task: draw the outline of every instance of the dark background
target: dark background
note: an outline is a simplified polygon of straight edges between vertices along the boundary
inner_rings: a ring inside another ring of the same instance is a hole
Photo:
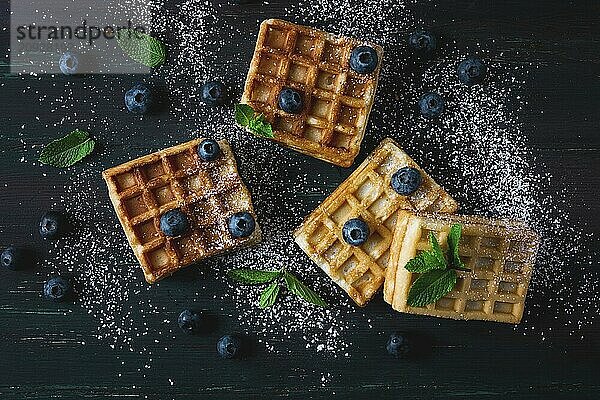
[[[0,136],[4,150],[0,155],[0,246],[15,243],[29,248],[40,259],[36,268],[16,273],[0,272],[0,396],[4,398],[106,398],[110,396],[134,398],[310,398],[315,397],[364,398],[456,398],[501,399],[508,398],[599,399],[598,365],[600,358],[598,325],[590,324],[574,332],[557,318],[551,337],[543,341],[539,335],[525,335],[509,326],[479,322],[468,323],[413,317],[403,318],[402,329],[419,332],[434,346],[429,356],[417,361],[399,362],[388,357],[383,348],[386,338],[399,324],[382,301],[375,301],[365,310],[377,328],[353,332],[352,358],[319,356],[292,341],[286,344],[291,351],[282,355],[265,352],[258,343],[252,356],[237,362],[223,362],[213,353],[217,332],[202,340],[178,335],[169,350],[153,360],[153,368],[145,370],[146,354],[113,349],[95,337],[96,320],[77,304],[50,305],[39,296],[46,275],[39,272],[49,245],[39,241],[35,233],[38,217],[59,195],[68,176],[46,167],[41,178],[39,166],[17,162],[23,156],[35,159],[34,150],[24,155],[21,142],[43,144],[64,133],[64,127],[52,127],[57,115],[90,112],[86,102],[48,116],[31,98],[45,95],[54,100],[62,81],[9,76],[5,58],[2,67],[4,84],[0,89]],[[573,221],[598,234],[600,203],[598,199],[600,139],[600,3],[592,1],[557,1],[448,1],[413,5],[414,12],[445,38],[473,45],[483,42],[490,53],[502,53],[502,63],[533,66],[526,84],[530,102],[521,112],[529,148],[554,178],[553,184],[568,188],[567,196]],[[127,151],[139,155],[178,141],[140,133],[156,130],[157,120],[148,119],[136,124],[127,143]],[[285,3],[274,0],[270,5],[247,5],[226,9],[248,21],[247,32],[256,35],[256,20],[280,15]],[[164,283],[150,294],[156,304],[170,304],[173,291],[194,294],[191,284],[178,280]],[[105,147],[101,163],[107,167],[123,159],[122,144],[96,134]],[[135,77],[91,77],[83,87],[130,86]],[[230,302],[220,305],[220,332],[237,329],[234,305]],[[252,39],[239,42],[242,59],[234,61],[234,67],[243,77],[254,44]],[[310,164],[334,180],[325,185],[332,188],[349,173],[316,161]],[[216,309],[210,292],[197,298],[199,307]],[[217,291],[224,290],[224,284],[208,274],[205,284]],[[359,161],[377,144],[367,136]],[[177,130],[177,124],[162,116],[160,128]],[[109,115],[114,112],[112,106],[99,104],[96,113]],[[592,237],[587,244],[593,254],[600,249],[599,242]],[[324,197],[308,199],[304,215]],[[38,115],[41,119],[32,130],[22,130],[21,125],[33,122]],[[180,303],[167,308],[172,320],[180,308]],[[156,346],[151,338],[141,339],[150,351]],[[6,10],[2,11],[2,27],[9,26]],[[321,374],[330,373],[327,384],[321,385]],[[578,321],[582,315],[563,317]],[[171,386],[166,377],[173,377],[176,384]],[[9,32],[0,31],[5,43]],[[106,192],[97,193],[108,202]],[[286,156],[301,157],[287,151]]]

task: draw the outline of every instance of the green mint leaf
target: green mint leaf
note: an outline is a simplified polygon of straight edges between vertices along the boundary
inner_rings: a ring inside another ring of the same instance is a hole
[[[250,123],[254,118],[255,113],[253,109],[249,105],[243,104],[235,104],[235,121],[243,127],[249,127]]]
[[[234,269],[227,272],[228,277],[238,282],[245,284],[261,284],[270,282],[280,276],[280,271],[266,271],[247,269]]]
[[[251,121],[249,128],[255,135],[267,138],[273,138],[274,135],[271,124],[267,122],[264,118],[265,117],[261,115],[255,119]]]
[[[280,289],[279,282],[274,281],[270,284],[261,294],[259,301],[259,307],[264,309],[272,306],[275,302],[279,293]]]
[[[248,129],[249,131],[258,136],[268,138],[273,138],[274,136],[273,130],[271,125],[265,118],[263,114],[258,114],[249,105],[243,104],[237,104],[235,107],[235,121],[241,126]]]
[[[91,153],[94,149],[95,144],[94,140],[90,138],[87,132],[79,130],[75,130],[63,138],[55,140],[47,145],[40,154],[39,161],[44,164],[62,168],[70,167]]]
[[[435,235],[431,232],[429,232],[429,242],[432,250],[432,254],[435,258],[435,260],[439,268],[438,269],[446,268],[447,264],[444,254]]]
[[[133,29],[122,29],[117,32],[116,38],[118,44],[125,53],[131,58],[137,62],[151,68],[153,68],[164,63],[166,58],[166,49],[164,44],[157,39],[150,36],[144,33],[139,32]]]
[[[308,302],[315,305],[326,308],[328,307],[327,303],[315,292],[309,288],[303,283],[290,273],[286,271],[284,274],[284,278],[287,288],[293,293]]]
[[[438,258],[433,251],[429,250],[421,253],[411,260],[405,265],[405,269],[411,272],[416,273],[422,273],[437,269],[446,269],[446,264],[441,264]]]
[[[454,224],[451,228],[448,237],[448,243],[449,255],[450,263],[452,268],[461,270],[466,271],[471,271],[466,268],[459,255],[459,244],[462,233],[462,225],[458,224]]]
[[[440,270],[436,269],[425,273],[419,276],[412,285],[409,292],[407,300],[407,305],[414,307],[423,307],[429,304],[434,303],[443,297],[448,293],[454,289],[457,281],[457,275],[455,270],[451,269]]]

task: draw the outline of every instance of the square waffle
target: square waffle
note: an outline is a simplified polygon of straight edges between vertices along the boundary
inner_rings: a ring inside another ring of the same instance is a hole
[[[207,257],[260,241],[261,235],[258,225],[253,233],[245,238],[233,238],[229,232],[227,225],[228,217],[237,212],[246,211],[255,216],[249,192],[239,176],[233,153],[227,141],[218,141],[222,153],[214,161],[204,161],[198,157],[197,148],[202,139],[197,139],[131,161],[103,172],[111,200],[129,242],[143,270],[147,282],[152,283],[172,274],[179,269]],[[177,208],[184,212],[189,220],[190,228],[187,233],[179,237],[168,237],[160,229],[160,218],[163,213]]]
[[[376,90],[383,52],[380,46],[352,38],[338,36],[314,29],[270,18],[261,24],[255,51],[246,80],[242,103],[248,104],[257,112],[263,114],[273,127],[275,141],[309,155],[343,167],[349,167],[359,152]],[[379,63],[374,72],[367,74],[356,73],[349,66],[350,54],[355,47],[366,43],[377,51]],[[289,114],[278,108],[278,95],[284,86],[298,90],[303,96],[304,106],[301,114]]]
[[[398,211],[403,209],[447,213],[455,212],[458,207],[457,203],[391,139],[385,139],[373,153],[320,205],[304,221],[294,234],[295,240],[305,253],[339,285],[343,288],[358,305],[364,306],[383,284]],[[423,183],[415,192],[408,196],[399,195],[391,187],[391,177],[399,168],[412,167],[420,171]],[[362,246],[351,246],[344,241],[342,234],[342,227],[347,220],[359,217],[369,225],[370,238]]]
[[[521,222],[468,216],[421,214],[403,212],[398,215],[384,289],[384,298],[395,309],[402,312],[465,320],[474,319],[510,323],[519,323],[523,314],[526,295],[539,243],[538,236]],[[434,233],[443,249],[447,248],[447,236],[453,224],[462,224],[462,235],[459,246],[459,254],[464,264],[470,271],[457,271],[458,279],[454,290],[433,304],[422,307],[412,307],[407,305],[407,297],[412,284],[419,274],[407,271],[403,266],[419,253],[430,248],[428,240],[429,231]]]

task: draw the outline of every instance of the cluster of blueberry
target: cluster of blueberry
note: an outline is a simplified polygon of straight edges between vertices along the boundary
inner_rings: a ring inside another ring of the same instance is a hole
[[[364,45],[354,48],[350,57],[349,64],[351,69],[360,74],[367,74],[372,73],[376,69],[379,62],[379,58],[375,49],[369,46]],[[280,109],[288,113],[297,114],[301,112],[303,108],[303,104],[302,95],[297,91],[288,87],[284,87],[280,93],[278,99],[278,105]]]
[[[174,209],[168,211],[161,216],[160,221],[160,229],[166,236],[173,237],[177,237],[186,233],[190,228],[189,220],[185,214],[179,209]],[[250,236],[254,231],[256,227],[256,223],[254,217],[248,212],[237,212],[230,217],[228,221],[228,229],[231,235],[235,238],[244,238]],[[201,160],[208,161],[213,161],[222,153],[218,142],[212,139],[205,139],[199,144],[197,152]]]
[[[70,230],[70,225],[68,221],[62,214],[52,211],[44,214],[40,221],[39,228],[39,233],[42,238],[48,240],[52,240],[56,239]],[[53,276],[44,285],[43,292],[44,298],[57,302],[65,301],[71,298],[73,294],[73,288],[69,279],[62,276]],[[25,251],[21,248],[11,245],[4,250],[0,256],[0,265],[4,268],[12,270],[16,270],[23,269],[30,261],[27,256]]]
[[[457,72],[459,81],[465,85],[470,86],[483,82],[487,72],[487,68],[481,59],[474,57],[468,57],[458,65]],[[415,54],[421,57],[430,57],[437,48],[437,39],[435,35],[427,31],[420,30],[413,33],[409,36],[408,43]],[[433,118],[437,117],[443,113],[445,105],[444,99],[437,92],[430,92],[423,95],[419,101],[418,105],[422,115],[427,118]]]
[[[394,191],[400,195],[407,196],[413,193],[418,189],[422,182],[422,178],[418,169],[410,167],[404,167],[395,172],[392,176],[391,181],[391,186]],[[343,238],[350,246],[359,246],[365,243],[368,239],[370,235],[369,225],[364,221],[358,218],[354,218],[345,222],[342,231]]]

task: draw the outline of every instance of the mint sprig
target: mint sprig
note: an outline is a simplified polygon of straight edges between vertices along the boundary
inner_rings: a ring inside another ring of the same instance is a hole
[[[255,135],[267,138],[274,138],[273,130],[271,125],[265,118],[263,114],[256,113],[252,107],[246,104],[236,104],[235,109],[235,117],[236,123],[245,128]]]
[[[54,166],[60,168],[70,167],[94,151],[95,144],[94,140],[89,137],[89,133],[81,130],[75,130],[63,138],[55,140],[47,145],[40,154],[39,161],[43,164]]]
[[[284,269],[276,271],[269,271],[246,269],[232,269],[227,274],[230,278],[242,284],[263,284],[270,283],[268,287],[262,291],[259,300],[259,308],[266,308],[272,306],[275,302],[280,292],[282,279],[290,292],[310,303],[322,307],[328,307],[327,303],[315,292],[309,288],[296,277],[292,274]]]
[[[415,281],[410,288],[407,300],[407,305],[415,307],[422,307],[437,301],[454,289],[457,281],[457,277],[456,270],[471,271],[464,266],[459,255],[459,244],[462,233],[462,226],[459,224],[454,224],[451,228],[448,237],[448,262],[435,236],[431,231],[429,234],[429,241],[431,249],[421,253],[407,263],[405,267],[408,271],[421,274]]]
[[[165,46],[161,41],[146,34],[133,29],[121,29],[117,32],[116,39],[118,44],[127,55],[135,61],[148,67],[153,68],[158,66],[164,63],[166,58],[166,50]]]

